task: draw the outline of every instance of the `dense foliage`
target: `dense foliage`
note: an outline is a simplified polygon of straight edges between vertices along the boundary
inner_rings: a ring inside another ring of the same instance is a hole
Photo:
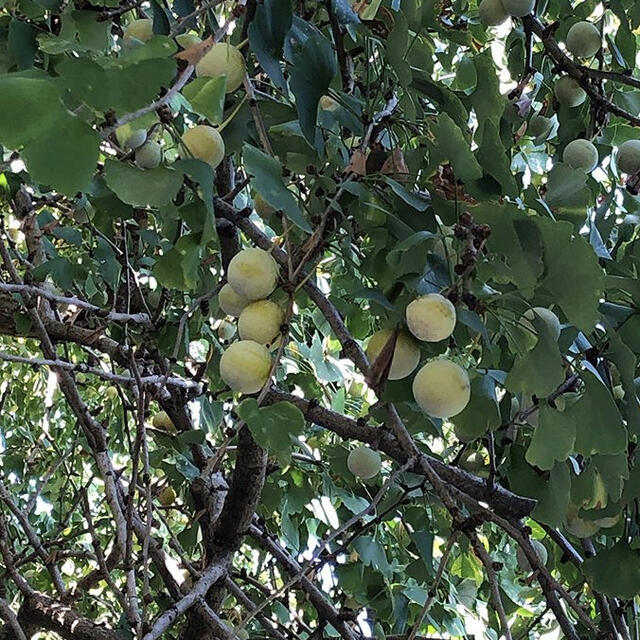
[[[640,75],[636,74],[640,4],[627,0],[361,0],[0,0],[0,620],[0,638],[66,638],[74,640],[284,638],[640,638],[640,493],[638,369],[640,350],[640,198]]]

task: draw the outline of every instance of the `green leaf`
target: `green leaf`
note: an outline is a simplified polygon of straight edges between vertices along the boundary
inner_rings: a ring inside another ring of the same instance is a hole
[[[14,77],[10,75],[0,75],[0,136],[0,143],[11,149],[15,149],[44,134],[66,113],[61,102],[59,93],[55,85],[50,80],[22,77]]]
[[[42,133],[35,139],[27,143],[23,150],[23,158],[33,180],[50,187],[66,195],[73,195],[87,189],[95,168],[98,157],[100,140],[98,134],[86,123],[65,113],[58,121],[50,124],[50,128]]]
[[[292,444],[304,432],[305,420],[303,414],[299,409],[289,402],[279,402],[266,407],[260,407],[254,398],[248,398],[240,403],[237,409],[238,416],[246,422],[256,442],[273,453],[280,462],[284,465],[289,462]]]
[[[183,173],[167,167],[160,167],[145,170],[125,163],[107,159],[105,163],[105,179],[107,184],[122,201],[133,206],[146,206],[159,207],[168,203],[176,196],[183,182]]]
[[[550,470],[554,467],[556,462],[564,462],[573,451],[576,437],[576,424],[571,416],[564,412],[557,411],[545,404],[541,404],[539,410],[538,424],[534,431],[526,456],[527,462],[543,470]]]
[[[208,164],[199,160],[189,158],[176,161],[172,166],[176,169],[181,170],[194,181],[199,184],[202,191],[202,195],[207,214],[203,227],[201,242],[203,246],[217,238],[217,234],[213,204],[214,196],[213,192],[214,178],[214,169]]]
[[[189,102],[194,111],[200,115],[208,119],[212,124],[219,124],[223,120],[226,85],[226,76],[222,75],[214,78],[196,78],[189,83],[181,92]]]
[[[35,56],[38,50],[35,37],[36,31],[32,25],[16,18],[12,18],[9,24],[9,29],[7,43],[7,51],[10,59],[14,61],[18,69],[27,69],[32,67],[34,62]]]
[[[64,80],[64,86],[79,100],[100,111],[112,109],[117,113],[127,113],[146,105],[155,99],[161,87],[169,85],[175,74],[175,61],[170,59],[147,59],[123,67],[104,68],[87,58],[69,58],[64,59],[55,69]]]
[[[621,598],[625,600],[635,598],[640,592],[640,551],[631,548],[626,542],[620,541],[611,548],[600,550],[595,557],[588,558],[582,566],[584,573],[591,581],[593,589],[608,596]]]
[[[460,430],[466,437],[475,438],[485,435],[488,431],[496,429],[501,423],[501,419],[497,402],[495,381],[489,375],[478,375],[471,382],[471,397],[470,401],[462,412],[455,416],[453,420],[456,426],[456,431]]]
[[[490,52],[486,51],[477,55],[473,59],[477,76],[480,80],[477,85],[476,89],[471,96],[471,102],[476,113],[481,130],[486,121],[493,120],[496,124],[500,120],[504,111],[505,102],[503,97],[500,92],[500,82]]]
[[[544,271],[543,255],[543,245],[540,231],[537,227],[537,219],[525,214],[512,204],[504,205],[481,205],[475,208],[473,212],[474,216],[478,222],[485,223],[491,227],[492,233],[488,241],[488,246],[492,254],[499,254],[505,257],[505,263],[499,263],[501,278],[506,277],[519,288],[523,296],[530,297]],[[492,263],[491,272],[487,275],[494,276],[496,267]]]
[[[387,39],[385,48],[387,61],[396,73],[399,82],[401,86],[406,87],[411,83],[412,77],[411,68],[406,59],[406,54],[409,41],[409,32],[406,18],[402,12],[397,12],[394,17],[393,28]]]
[[[511,162],[504,147],[500,138],[500,134],[497,126],[493,120],[487,120],[483,126],[482,144],[476,152],[476,156],[485,173],[491,176],[498,182],[502,189],[501,195],[508,195],[512,197],[517,197],[519,190],[511,169]]]
[[[562,211],[566,210],[578,212],[585,216],[592,199],[590,191],[586,186],[587,175],[582,169],[575,169],[563,163],[557,163],[547,175],[547,190],[545,196],[545,201],[550,208]]]
[[[563,525],[570,502],[571,480],[568,463],[557,463],[551,471],[542,475],[535,471],[526,461],[521,448],[512,447],[509,461],[510,467],[508,474],[511,490],[521,495],[537,499],[538,503],[532,513],[532,517],[555,528]]]
[[[599,318],[599,304],[604,288],[604,273],[598,262],[598,258],[587,240],[581,236],[573,236],[573,225],[568,222],[556,222],[538,217],[536,221],[543,235],[545,248],[544,257],[546,272],[540,286],[545,289],[562,310],[572,324],[585,331],[590,331]]]
[[[623,423],[622,418],[612,397],[605,385],[591,372],[587,370],[580,374],[585,385],[585,392],[577,403],[566,410],[574,421],[576,425],[576,439],[575,448],[576,452],[588,456],[598,453],[603,454],[616,454],[626,450],[627,446],[627,431]]]
[[[296,107],[302,132],[307,141],[311,146],[315,146],[317,110],[320,98],[326,94],[336,70],[335,56],[331,44],[326,38],[314,33],[305,41],[300,50],[296,51],[293,56],[293,67],[290,73],[290,85],[296,99]]]
[[[479,179],[482,175],[482,170],[471,150],[470,144],[464,136],[461,129],[448,114],[442,113],[431,127],[435,140],[435,147],[432,152],[434,157],[430,157],[431,164],[440,163],[444,160],[448,160],[451,164],[457,178],[465,181]]]
[[[529,395],[535,394],[540,397],[544,397],[548,395],[563,382],[565,376],[562,364],[562,359],[557,343],[546,324],[537,314],[533,321],[538,339],[534,347],[523,356],[516,358],[515,362],[505,381],[506,388],[513,393],[523,392]]]
[[[195,235],[191,234],[180,237],[174,247],[169,250],[156,260],[154,267],[154,274],[160,283],[165,287],[180,290],[188,290],[196,288],[199,281],[199,273],[201,250],[199,239]]]
[[[293,195],[285,186],[282,180],[282,165],[275,159],[252,146],[245,144],[243,148],[243,157],[246,169],[251,177],[251,185],[274,209],[283,211],[291,221],[304,231],[311,232],[311,227],[303,216]]]
[[[354,548],[357,552],[362,562],[365,566],[370,566],[377,570],[384,575],[389,576],[392,574],[392,569],[389,563],[384,549],[380,543],[369,536],[360,536],[353,544]]]
[[[265,0],[264,4],[259,4],[256,10],[255,16],[249,28],[248,33],[251,49],[256,55],[261,66],[277,87],[286,90],[286,83],[282,70],[280,61],[282,57],[285,37],[291,27],[293,14],[292,9],[292,4],[290,0]]]

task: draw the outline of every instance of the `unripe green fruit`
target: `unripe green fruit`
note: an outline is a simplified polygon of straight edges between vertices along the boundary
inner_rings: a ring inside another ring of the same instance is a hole
[[[125,150],[132,150],[136,149],[144,144],[147,138],[147,131],[144,129],[137,129],[132,131],[125,141],[123,146]]]
[[[566,44],[567,50],[577,57],[586,58],[594,56],[600,50],[602,42],[600,33],[597,27],[589,21],[580,21],[572,26],[567,33]]]
[[[598,152],[596,148],[590,141],[582,139],[576,139],[569,143],[565,148],[563,152],[563,161],[574,169],[581,169],[587,173],[593,171],[598,164]]]
[[[509,17],[509,15],[506,11],[501,0],[482,0],[479,6],[479,15],[481,23],[488,26],[498,26],[504,23]]]
[[[157,429],[166,431],[172,433],[178,432],[174,424],[168,414],[164,411],[160,411],[153,416],[152,421],[152,426]]]
[[[135,163],[140,167],[144,169],[150,169],[158,167],[162,160],[162,147],[157,141],[149,140],[135,151]]]
[[[400,332],[397,338],[388,375],[388,380],[397,380],[405,378],[412,373],[419,363],[420,357],[420,351],[418,346],[410,336],[403,332]],[[375,333],[370,339],[366,351],[367,356],[370,362],[373,363],[393,334],[393,330],[389,329],[385,329]]]
[[[549,309],[542,307],[533,307],[525,312],[521,320],[521,323],[535,334],[536,334],[536,330],[534,324],[531,322],[535,319],[536,315],[540,317],[547,327],[554,340],[557,341],[560,336],[561,330],[560,322],[557,316]]]
[[[548,553],[546,548],[542,542],[538,540],[531,540],[531,544],[541,564],[545,566],[548,559]],[[532,568],[528,559],[521,547],[518,547],[517,552],[517,563],[520,570],[524,572],[531,572]]]
[[[128,45],[132,44],[136,40],[143,42],[145,42],[153,36],[153,19],[137,19],[128,24],[125,28],[123,33],[124,43]]]
[[[622,400],[623,399],[625,395],[625,391],[622,385],[615,385],[612,390],[614,398],[618,400]]]
[[[617,168],[624,173],[629,174],[634,174],[640,172],[640,140],[634,140],[629,140],[620,145],[616,157]]]
[[[275,210],[259,193],[255,193],[253,200],[254,204],[254,208],[256,212],[262,219],[267,220],[272,216]]]
[[[535,0],[501,0],[505,11],[512,17],[523,17],[532,13],[535,5]]]
[[[226,283],[221,289],[218,295],[218,300],[220,308],[228,315],[234,317],[238,317],[244,308],[250,303],[249,299],[242,295],[237,293],[230,284]]]
[[[266,298],[272,293],[276,286],[278,277],[278,267],[270,253],[258,248],[247,248],[235,255],[229,263],[227,275],[228,281],[232,288],[239,294],[252,301]]]
[[[553,128],[553,120],[544,116],[536,115],[530,119],[527,129],[527,134],[533,137],[538,138],[547,137]]]
[[[279,336],[284,317],[282,309],[276,304],[268,300],[259,300],[250,304],[243,309],[238,320],[238,329],[239,335],[242,340],[252,340],[261,344],[267,345],[273,342],[275,338]]]
[[[241,340],[230,345],[223,354],[220,361],[220,374],[223,380],[233,391],[247,394],[256,393],[262,389],[268,379],[271,368],[271,357],[266,347],[253,341]]]
[[[452,361],[444,359],[439,359],[428,363],[419,370],[413,381],[413,394],[417,403],[425,413],[437,418],[448,418],[459,414],[466,406],[470,399],[470,382],[467,372],[461,367]]]
[[[85,373],[80,372],[75,375],[75,379],[78,384],[85,384],[87,381],[87,377]]]
[[[163,506],[167,507],[172,505],[175,501],[177,496],[175,491],[172,486],[167,486],[158,494],[157,498],[159,503]]]
[[[569,76],[563,76],[556,81],[554,88],[554,92],[557,99],[560,104],[570,107],[576,107],[582,104],[585,100],[587,96],[586,92],[575,79]]]
[[[217,130],[207,125],[197,125],[186,130],[183,134],[181,139],[184,146],[193,157],[209,164],[215,169],[223,159],[225,154],[225,146],[223,138]]]
[[[347,466],[353,475],[362,479],[369,479],[378,474],[381,468],[381,458],[378,452],[366,446],[362,445],[352,450],[349,454],[347,460]]]
[[[246,70],[244,58],[238,49],[232,45],[225,43],[217,43],[211,49],[197,64],[195,70],[197,77],[217,77],[222,75],[226,75],[226,93],[234,92],[243,82]]]
[[[116,387],[111,386],[106,389],[105,393],[108,399],[112,400],[118,397],[118,392],[116,388]]]
[[[438,342],[447,338],[452,334],[456,323],[456,311],[454,305],[446,298],[439,294],[429,294],[413,300],[406,308],[406,319],[409,330],[417,339],[429,342]]]
[[[484,469],[486,465],[484,456],[479,452],[469,452],[462,457],[460,461],[460,467],[465,470],[471,473],[476,473]]]

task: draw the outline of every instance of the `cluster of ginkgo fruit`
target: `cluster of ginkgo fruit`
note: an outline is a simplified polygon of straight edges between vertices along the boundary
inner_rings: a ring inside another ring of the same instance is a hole
[[[237,327],[240,340],[232,343],[223,353],[220,360],[220,375],[224,382],[235,392],[250,394],[259,392],[268,381],[272,366],[270,348],[276,347],[282,337],[281,330],[284,318],[284,313],[280,306],[268,299],[275,289],[278,281],[279,269],[271,254],[259,248],[246,248],[237,253],[229,263],[227,271],[227,282],[222,287],[218,295],[219,307],[229,316],[237,318]]]
[[[195,75],[199,78],[211,78],[226,77],[226,93],[231,93],[237,90],[243,83],[246,71],[245,59],[239,49],[224,41],[213,45],[195,66]],[[135,127],[135,123],[127,123],[116,130],[116,136],[125,151],[133,154],[134,163],[142,169],[152,169],[158,167],[163,161],[164,152],[163,141],[155,132],[156,127],[150,130]],[[215,128],[207,124],[197,124],[184,130],[180,140],[181,146],[180,153],[183,157],[199,159],[214,168],[221,163],[225,155],[225,144],[220,132],[221,128]],[[124,48],[129,49],[144,46],[153,36],[153,20],[148,18],[135,19],[124,28],[122,41]],[[175,38],[182,47],[187,48],[202,43],[195,34],[181,34]]]
[[[590,21],[583,20],[575,23],[568,29],[564,42],[567,51],[577,60],[591,59],[602,50],[603,35],[598,27]],[[535,0],[481,0],[479,7],[479,17],[481,22],[488,26],[499,26],[511,18],[521,18],[531,14],[535,7]],[[562,151],[562,161],[573,168],[589,173],[596,169],[600,161],[599,151],[592,141],[584,138],[578,138],[569,142]],[[561,75],[556,81],[553,89],[555,98],[559,104],[569,108],[580,107],[587,98],[587,93],[576,77]],[[619,146],[616,156],[616,167],[623,173],[630,175],[640,172],[640,139],[628,139]],[[538,143],[544,142],[550,136],[554,126],[553,119],[540,111],[532,114],[527,127],[527,135],[534,137]],[[518,108],[509,102],[506,109],[518,120]]]

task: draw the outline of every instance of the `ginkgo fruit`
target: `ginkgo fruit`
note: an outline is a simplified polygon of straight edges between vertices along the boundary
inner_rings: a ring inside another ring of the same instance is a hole
[[[256,212],[262,219],[267,220],[272,216],[275,210],[259,193],[256,193],[253,198],[254,208]]]
[[[547,137],[553,128],[553,119],[537,114],[530,118],[527,130],[527,134],[535,138]]]
[[[250,302],[250,300],[244,296],[236,292],[230,284],[226,283],[220,290],[218,294],[218,302],[221,309],[228,315],[234,317],[238,317],[242,311]]]
[[[268,349],[263,345],[250,340],[241,340],[230,345],[223,353],[220,360],[220,374],[222,379],[233,391],[246,394],[256,393],[262,389],[268,379],[271,368],[271,359]]]
[[[406,309],[406,319],[409,330],[417,339],[429,342],[438,342],[447,338],[452,334],[456,323],[456,310],[451,301],[439,294],[430,294],[420,297],[411,302]]]
[[[479,6],[479,17],[482,24],[489,26],[498,26],[504,23],[509,17],[509,15],[505,9],[501,0],[482,0]]]
[[[158,502],[163,506],[167,507],[173,505],[175,501],[177,496],[175,491],[172,486],[167,486],[157,495]]]
[[[245,60],[241,52],[234,46],[223,42],[213,45],[212,49],[197,63],[195,71],[197,76],[202,77],[217,77],[222,75],[226,75],[226,93],[234,92],[243,82],[246,70]]]
[[[533,539],[530,541],[541,565],[546,565],[548,558],[548,551],[542,542],[538,540]],[[531,572],[532,568],[528,558],[522,548],[518,547],[516,556],[519,569],[524,572]]]
[[[80,372],[75,375],[75,379],[78,384],[85,384],[87,381],[87,377],[85,373]]]
[[[420,357],[420,349],[413,339],[406,332],[400,332],[397,338],[388,375],[388,380],[398,380],[406,377],[412,373],[419,363]],[[366,351],[367,356],[370,362],[373,363],[389,340],[393,333],[393,329],[384,329],[375,333],[370,339]]]
[[[596,147],[590,141],[583,139],[576,139],[569,143],[565,148],[563,152],[563,161],[574,169],[580,169],[588,173],[594,170],[598,164],[598,152]]]
[[[347,466],[353,475],[362,479],[368,479],[372,478],[378,474],[381,468],[381,457],[378,451],[376,451],[367,446],[361,445],[352,450],[349,454],[347,460]]]
[[[264,345],[271,344],[275,338],[279,336],[284,316],[282,309],[276,304],[268,300],[258,300],[247,305],[242,311],[238,320],[238,331],[239,335],[242,340],[252,340]]]
[[[150,140],[146,142],[135,151],[135,163],[140,167],[146,169],[150,169],[158,167],[162,161],[162,146],[156,141]]]
[[[123,32],[124,43],[128,45],[137,40],[143,42],[145,42],[153,36],[153,20],[145,18],[146,19],[136,19],[129,23],[125,28]]]
[[[521,321],[522,325],[524,326],[535,334],[537,334],[533,321],[537,315],[546,325],[553,339],[557,341],[560,336],[561,330],[560,320],[553,311],[543,307],[533,307],[525,312]]]
[[[114,398],[118,397],[118,392],[117,388],[113,386],[108,386],[105,392],[105,393],[107,397],[111,400],[116,399]]]
[[[135,129],[127,136],[124,142],[123,146],[125,150],[134,150],[142,146],[146,142],[147,136],[147,131],[144,129]]]
[[[184,155],[189,158],[189,155],[210,165],[215,169],[223,159],[225,154],[225,146],[223,138],[216,128],[206,125],[197,125],[186,130],[183,134],[181,139],[184,146],[189,153]]]
[[[616,158],[617,166],[622,173],[633,174],[640,172],[640,140],[627,140],[619,146]]]
[[[434,417],[447,418],[457,415],[465,408],[470,399],[470,381],[467,372],[457,364],[447,359],[438,359],[428,363],[421,368],[416,375],[413,382],[413,394],[417,403],[424,412]]]
[[[532,13],[535,5],[535,0],[501,0],[505,11],[512,17],[523,17]]]
[[[577,57],[584,58],[588,58],[593,56],[600,50],[602,42],[600,33],[598,29],[593,23],[586,21],[580,21],[571,26],[567,34],[566,41],[567,50]]]
[[[276,286],[278,278],[278,267],[270,253],[259,248],[248,248],[242,250],[233,257],[228,266],[227,279],[232,288],[239,294],[252,301],[266,298],[272,293]]]
[[[154,428],[172,433],[175,433],[177,430],[173,422],[169,416],[165,411],[160,411],[153,415],[152,421],[152,425]]]
[[[586,92],[574,78],[569,76],[563,76],[557,80],[554,86],[554,93],[559,103],[569,107],[576,107],[582,104],[585,100],[587,96]]]

